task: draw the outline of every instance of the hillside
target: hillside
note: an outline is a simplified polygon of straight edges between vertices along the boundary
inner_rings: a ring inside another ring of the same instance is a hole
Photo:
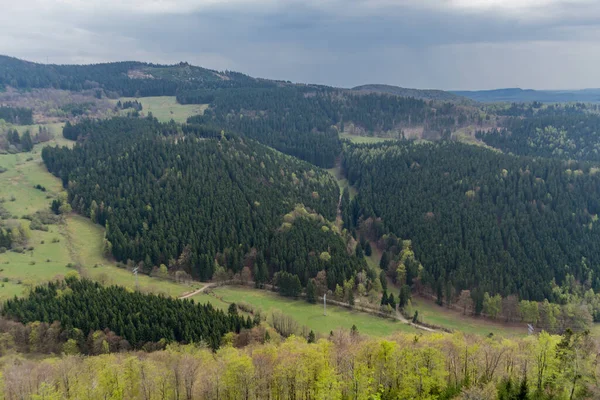
[[[404,97],[410,97],[422,100],[427,100],[444,101],[462,103],[469,103],[468,99],[448,91],[436,90],[413,89],[400,87],[391,85],[379,84],[368,84],[354,87],[350,90],[358,92],[375,93],[389,94]]]
[[[202,87],[228,87],[273,85],[273,83],[258,80],[239,73],[231,72],[220,72],[197,67],[184,63],[173,65],[161,65],[138,62],[121,62],[87,65],[52,65],[40,64],[0,55],[0,86],[9,86],[19,89],[50,88],[77,91],[89,89],[94,89],[106,92],[113,92],[120,96],[173,96],[181,89],[192,89]]]
[[[198,126],[181,126],[173,123],[162,124],[154,119],[115,118],[110,120],[65,126],[64,137],[81,140],[74,148],[45,148],[41,156],[49,170],[61,178],[69,193],[68,201],[74,210],[107,227],[106,251],[122,262],[135,262],[147,273],[164,263],[171,270],[179,270],[201,280],[209,280],[218,269],[214,261],[238,274],[245,265],[255,272],[255,279],[264,282],[280,270],[298,275],[304,284],[320,270],[328,270],[331,289],[364,268],[364,262],[348,255],[344,239],[317,219],[287,215],[299,207],[302,214],[320,215],[329,220],[335,220],[339,191],[337,184],[328,173],[309,164],[277,152],[252,141]],[[60,212],[60,203],[54,208]]]
[[[600,89],[564,90],[538,90],[515,88],[474,91],[452,91],[453,94],[471,99],[478,102],[488,103],[499,102],[529,102],[556,103],[579,102],[597,103],[600,102]]]
[[[424,268],[420,283],[432,288],[440,303],[455,300],[452,294],[467,289],[500,294],[505,297],[516,293],[521,299],[564,301],[557,288],[574,279],[597,292],[600,288],[599,272],[600,252],[596,244],[600,237],[600,230],[596,222],[599,211],[600,177],[593,166],[585,163],[509,156],[480,148],[456,143],[426,144],[385,143],[377,145],[344,145],[344,166],[350,183],[359,190],[350,217],[357,223],[360,216],[380,218],[386,230],[404,238],[411,239],[415,255]]]

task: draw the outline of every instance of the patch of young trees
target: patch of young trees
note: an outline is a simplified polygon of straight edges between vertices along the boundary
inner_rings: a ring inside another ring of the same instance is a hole
[[[69,277],[63,282],[55,282],[36,287],[28,297],[8,300],[2,308],[2,315],[25,324],[37,321],[51,324],[57,321],[64,327],[68,335],[76,335],[76,330],[85,334],[91,331],[102,331],[108,329],[126,340],[135,348],[140,348],[146,343],[156,343],[162,340],[169,342],[198,343],[203,341],[214,350],[219,347],[222,336],[229,332],[253,327],[252,321],[236,314],[227,314],[215,309],[208,303],[203,305],[187,300],[178,300],[155,295],[129,291],[119,286],[103,287],[99,283],[73,277]]]

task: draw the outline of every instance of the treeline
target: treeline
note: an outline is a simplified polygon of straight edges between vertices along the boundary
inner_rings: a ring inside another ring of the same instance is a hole
[[[384,231],[392,232],[398,237],[411,239],[414,253],[423,266],[419,283],[430,288],[442,300],[445,292],[459,293],[463,288],[505,296],[516,294],[520,299],[557,302],[557,295],[553,290],[553,281],[562,286],[568,274],[596,292],[600,289],[599,269],[600,253],[597,244],[600,231],[595,223],[599,208],[600,177],[592,166],[582,163],[514,157],[467,145],[446,142],[437,144],[391,143],[365,146],[345,145],[343,164],[350,182],[357,187],[359,194],[349,208],[347,219],[354,226],[360,226],[361,219],[381,217]]]
[[[88,332],[109,330],[126,340],[135,348],[140,348],[147,343],[157,343],[162,340],[167,342],[197,343],[204,342],[213,349],[218,349],[222,337],[228,332],[238,332],[252,327],[255,322],[234,314],[227,314],[215,309],[209,304],[195,304],[189,300],[178,300],[155,295],[129,291],[122,287],[116,286],[104,287],[98,283],[69,276],[64,282],[55,282],[36,287],[29,296],[6,301],[2,308],[2,315],[25,324],[37,321],[48,323],[58,321],[72,339],[82,341]],[[81,348],[84,344],[78,343]]]
[[[210,280],[219,265],[237,274],[246,266],[252,271],[257,264],[269,280],[276,271],[284,270],[296,274],[304,283],[320,269],[327,269],[340,283],[365,265],[345,252],[344,237],[333,231],[323,232],[321,222],[307,223],[301,219],[284,226],[284,215],[299,206],[308,215],[308,210],[329,220],[335,219],[339,190],[337,184],[328,173],[300,160],[284,155],[250,140],[239,138],[211,128],[160,123],[153,119],[117,118],[99,122],[87,121],[77,125],[65,124],[64,137],[81,140],[74,148],[44,148],[41,156],[50,171],[61,178],[69,193],[68,202],[75,211],[106,227],[105,250],[121,261],[133,260],[145,273],[163,264],[172,270],[181,270],[198,279]],[[331,248],[330,256],[326,262],[318,259],[319,255]],[[56,204],[59,213],[61,204]]]
[[[11,153],[28,152],[32,150],[35,144],[49,141],[53,136],[46,127],[40,126],[39,125],[37,133],[33,134],[28,128],[22,135],[15,129],[8,128],[4,133],[0,135],[0,150]]]
[[[0,119],[12,124],[19,125],[29,125],[33,124],[33,113],[31,109],[18,107],[12,107],[0,106]]]
[[[503,123],[502,128],[484,132],[476,132],[476,136],[487,144],[503,151],[519,155],[549,157],[565,159],[600,161],[600,115],[581,112],[566,113],[557,111],[552,113],[545,113],[541,116],[536,115],[528,118],[512,118]]]
[[[275,336],[265,339],[263,335],[252,339],[253,345],[243,348],[226,346],[215,352],[201,347],[170,345],[165,351],[110,354],[91,357],[71,356],[42,360],[7,358],[2,370],[0,390],[5,399],[12,400],[27,398],[54,399],[199,399],[203,400],[222,399],[382,399],[487,399],[562,400],[591,399],[600,397],[596,356],[599,350],[588,334],[573,334],[569,332],[562,336],[541,335],[515,339],[483,338],[473,335],[418,335],[399,334],[389,339],[369,339],[363,337],[355,330],[351,332],[338,331],[313,343],[294,336],[283,341]]]
[[[134,109],[136,111],[140,111],[144,108],[143,107],[142,103],[137,101],[138,100],[129,101],[125,101],[121,102],[120,99],[117,103],[116,107],[119,109],[123,110],[128,109]]]
[[[177,99],[181,104],[196,103],[211,105],[204,115],[191,117],[188,122],[221,126],[257,140],[281,151],[311,162],[319,166],[331,168],[341,149],[338,133],[351,125],[356,129],[373,134],[391,133],[400,137],[403,128],[423,126],[426,132],[435,132],[440,136],[447,136],[458,127],[464,125],[472,119],[469,113],[451,103],[437,104],[416,99],[380,94],[356,94],[331,88],[314,86],[290,86],[257,89],[257,88],[206,89],[179,93]]]
[[[268,81],[258,80],[239,73],[226,71],[222,72],[213,71],[183,63],[168,66],[136,62],[121,62],[87,65],[46,65],[29,62],[5,56],[0,56],[0,85],[4,85],[22,89],[37,88],[52,88],[65,90],[78,91],[94,89],[112,92],[124,97],[175,96],[179,90],[190,90],[200,88],[208,88],[274,85]]]

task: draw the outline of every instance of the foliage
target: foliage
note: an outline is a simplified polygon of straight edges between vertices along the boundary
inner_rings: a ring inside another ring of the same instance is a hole
[[[24,398],[65,399],[74,398],[153,399],[157,398],[216,399],[381,399],[554,399],[559,400],[597,398],[598,389],[594,382],[598,377],[593,362],[598,350],[587,337],[541,335],[524,339],[504,340],[459,335],[414,335],[400,334],[388,339],[366,339],[356,332],[336,331],[326,340],[307,333],[311,341],[295,336],[282,340],[263,340],[273,335],[267,331],[261,335],[257,332],[249,335],[253,345],[246,348],[226,346],[214,353],[202,347],[171,345],[164,350],[148,353],[103,354],[91,357],[67,357],[51,360],[6,359],[2,372],[2,395],[8,399]],[[237,344],[239,338],[231,337],[231,344]]]
[[[18,107],[14,107],[0,106],[0,119],[4,120],[9,123],[16,125],[29,125],[33,124],[33,113],[31,109]]]
[[[2,308],[2,315],[12,318],[26,324],[35,321],[50,323],[58,320],[68,331],[75,329],[85,332],[109,329],[124,338],[136,348],[140,348],[147,342],[159,342],[162,338],[168,342],[176,341],[188,343],[204,341],[214,349],[218,348],[222,336],[226,333],[252,327],[252,321],[231,313],[227,315],[208,304],[202,305],[186,300],[182,301],[155,295],[129,291],[122,287],[115,286],[105,287],[95,282],[73,278],[66,278],[65,282],[56,282],[36,287],[27,298],[8,300]]]
[[[583,113],[568,113],[556,111],[552,113],[548,112],[543,115],[537,114],[529,118],[512,118],[505,123],[503,128],[484,132],[477,132],[477,136],[487,144],[503,151],[520,155],[548,157],[566,159],[600,161],[600,115]]]
[[[277,271],[283,270],[298,275],[304,284],[321,269],[332,270],[332,279],[342,281],[364,266],[364,261],[355,260],[346,253],[344,240],[333,231],[323,232],[318,220],[309,221],[309,210],[330,220],[334,219],[339,189],[329,174],[309,164],[281,154],[259,144],[204,127],[160,123],[153,119],[116,118],[100,122],[86,121],[78,125],[65,124],[64,136],[82,141],[73,148],[44,148],[42,156],[49,170],[61,178],[69,193],[68,201],[74,210],[107,227],[106,238],[112,247],[112,254],[120,261],[132,260],[141,265],[144,272],[150,272],[153,266],[168,265],[172,269],[182,270],[196,278],[207,280],[213,276],[215,260],[234,273],[240,272],[247,262],[257,275],[257,284],[262,284]],[[289,229],[279,230],[283,215],[297,204],[307,218],[298,218]],[[332,259],[328,264],[314,256],[332,248]],[[52,207],[60,212],[58,200]]]
[[[351,183],[357,186],[359,193],[351,207],[349,219],[356,225],[361,217],[382,217],[384,231],[391,231],[399,237],[411,238],[415,256],[425,267],[419,276],[421,283],[441,294],[449,281],[457,293],[464,289],[479,288],[476,307],[481,303],[484,291],[505,296],[516,294],[522,299],[558,301],[551,285],[554,278],[560,286],[568,274],[598,291],[600,287],[599,273],[600,249],[597,245],[600,234],[594,215],[599,212],[600,178],[589,164],[554,160],[521,158],[495,153],[488,150],[458,143],[418,144],[404,143],[365,146],[345,145],[344,165]],[[470,189],[476,194],[470,198],[464,194]]]

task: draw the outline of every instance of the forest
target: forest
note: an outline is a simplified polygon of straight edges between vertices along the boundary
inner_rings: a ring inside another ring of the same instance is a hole
[[[113,399],[117,400],[194,399],[216,400],[261,399],[301,400],[318,399],[365,400],[423,399],[500,400],[556,400],[595,399],[600,396],[598,381],[600,377],[597,367],[598,346],[587,333],[553,336],[546,333],[524,338],[505,339],[456,334],[395,335],[387,339],[375,339],[362,336],[359,331],[335,331],[325,338],[278,337],[261,326],[230,335],[217,352],[202,346],[170,344],[163,350],[152,352],[127,352],[81,357],[68,345],[64,356],[57,358],[23,358],[16,355],[2,342],[1,349],[7,357],[2,368],[0,391],[4,399]]]
[[[337,133],[350,126],[371,135],[380,134],[401,137],[403,129],[421,127],[429,134],[440,136],[449,136],[451,132],[473,120],[470,111],[463,110],[452,103],[436,103],[384,94],[359,94],[327,87],[291,85],[286,87],[266,88],[241,88],[209,89],[178,93],[177,99],[181,104],[195,103],[210,104],[210,108],[201,116],[191,117],[187,122],[207,124],[226,128],[252,138],[286,153],[300,158],[322,167],[331,168],[342,148]]]
[[[29,125],[33,124],[33,114],[31,109],[24,108],[18,107],[12,107],[0,106],[0,119],[12,124],[19,125]]]
[[[569,276],[596,292],[600,289],[599,269],[600,255],[598,245],[600,231],[596,223],[599,210],[600,176],[594,166],[585,163],[511,156],[476,147],[453,142],[419,144],[405,142],[397,144],[359,145],[345,144],[343,162],[349,180],[359,192],[353,203],[346,207],[345,219],[357,227],[360,221],[370,217],[382,219],[383,230],[411,240],[415,255],[424,267],[420,277],[420,283],[433,289],[441,303],[445,293],[456,293],[468,289],[506,296],[516,294],[521,300],[558,301],[556,287],[562,285]]]
[[[265,80],[258,80],[239,73],[226,71],[219,72],[193,66],[183,62],[175,65],[161,65],[138,62],[120,62],[86,65],[47,65],[29,62],[6,56],[0,56],[0,85],[13,87],[17,89],[50,88],[77,91],[92,89],[97,89],[100,96],[104,92],[111,92],[124,97],[145,96],[173,96],[177,94],[178,90],[204,88],[274,85]]]
[[[588,107],[582,104],[582,107],[573,106],[564,108],[540,111],[528,118],[513,117],[503,123],[501,128],[486,132],[480,131],[475,135],[487,144],[500,150],[518,155],[546,157],[580,160],[600,161],[600,115],[586,112]]]
[[[339,189],[333,178],[323,170],[244,138],[196,125],[162,124],[149,116],[143,119],[121,118],[64,125],[64,137],[79,141],[74,148],[43,148],[42,157],[49,170],[60,178],[69,193],[68,202],[71,209],[106,227],[105,251],[121,262],[134,261],[146,274],[163,264],[173,271],[180,270],[199,280],[210,280],[219,265],[237,273],[247,266],[252,271],[256,265],[267,272],[265,280],[281,270],[297,274],[304,283],[322,268],[337,279],[331,282],[333,288],[365,267],[364,260],[354,258],[345,251],[345,239],[337,231],[327,228],[325,221],[335,220]],[[302,215],[321,216],[311,223],[305,222],[291,214],[297,207]],[[52,210],[60,213],[61,205],[56,200]]]
[[[67,277],[64,281],[54,282],[34,288],[29,296],[6,301],[2,307],[2,316],[25,324],[38,321],[50,324],[58,321],[64,329],[64,337],[75,341],[78,349],[84,348],[87,332],[109,330],[128,342],[123,344],[119,341],[114,351],[131,347],[139,349],[148,344],[161,342],[199,343],[203,342],[212,349],[217,349],[220,345],[222,336],[231,331],[239,333],[241,329],[248,329],[255,325],[253,321],[233,313],[227,314],[214,308],[209,304],[195,304],[187,299],[183,301],[156,295],[129,291],[123,287],[117,286],[106,287],[96,282],[75,277]]]

